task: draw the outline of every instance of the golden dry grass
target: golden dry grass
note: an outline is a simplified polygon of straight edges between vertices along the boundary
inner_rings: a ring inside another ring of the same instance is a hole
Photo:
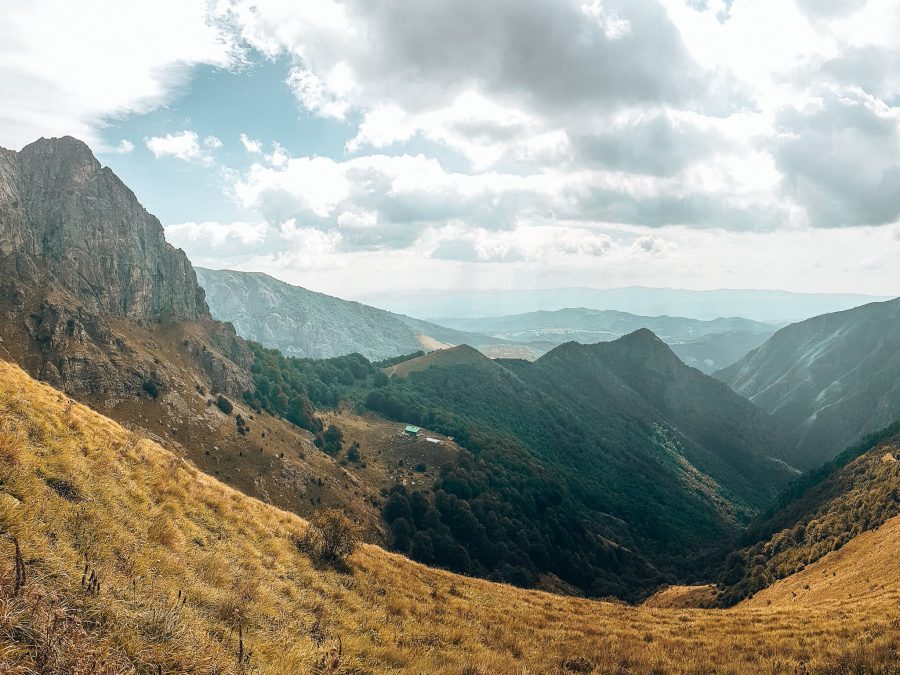
[[[313,673],[340,637],[342,651],[337,673],[357,673],[782,672],[896,672],[900,632],[897,597],[900,574],[896,561],[883,570],[883,588],[850,598],[836,586],[821,602],[795,603],[775,584],[770,605],[720,610],[655,609],[556,596],[458,576],[422,566],[369,545],[350,556],[350,573],[316,568],[294,543],[306,528],[304,520],[236,492],[180,458],[27,377],[19,368],[0,362],[0,569],[3,573],[0,607],[0,672],[230,672]],[[19,538],[28,579],[22,592],[12,597],[14,565],[12,536]],[[99,593],[86,592],[82,585],[86,565],[100,579]],[[241,635],[245,658],[238,664]]]

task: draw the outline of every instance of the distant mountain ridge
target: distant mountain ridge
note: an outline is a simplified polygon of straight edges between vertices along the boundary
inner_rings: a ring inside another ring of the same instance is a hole
[[[289,356],[311,358],[329,358],[358,352],[372,361],[469,342],[481,344],[490,339],[470,332],[459,331],[309,290],[283,282],[263,273],[196,268],[199,282],[205,289],[212,314],[218,319],[232,323],[242,337],[256,341],[269,348],[276,348]]]
[[[583,308],[566,308],[554,311],[540,311],[515,315],[474,319],[444,319],[444,323],[455,328],[483,333],[508,341],[530,344],[539,352],[546,351],[553,346],[570,341],[576,341],[585,344],[614,340],[641,328],[649,329],[669,345],[684,362],[707,373],[713,372],[733,363],[761,344],[776,331],[776,325],[736,317],[704,320],[667,316],[646,317],[620,311]]]
[[[231,322],[241,336],[279,350],[288,356],[312,358],[327,358],[357,352],[372,361],[414,352],[423,348],[414,330],[388,313],[362,304],[343,300],[284,283],[265,274],[196,268],[199,282],[204,287],[212,313],[219,319]]]
[[[811,468],[823,463],[860,438],[900,419],[900,299],[869,304],[846,311],[823,315],[783,328],[765,343],[739,362],[719,372],[715,376],[771,414],[789,430],[796,448],[790,456],[801,466]]]
[[[519,289],[443,290],[403,291],[359,295],[358,299],[374,306],[440,323],[447,317],[468,317],[479,318],[531,312],[542,310],[552,311],[568,307],[584,307],[594,309],[623,311],[645,316],[667,315],[707,320],[730,316],[739,316],[754,320],[782,324],[794,322],[824,313],[844,310],[869,302],[890,299],[886,297],[860,294],[830,294],[796,293],[786,291],[725,289],[704,291],[668,288],[626,287],[609,289],[581,288]]]

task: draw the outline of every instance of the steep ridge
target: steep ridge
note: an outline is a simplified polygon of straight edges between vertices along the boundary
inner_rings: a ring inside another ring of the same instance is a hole
[[[198,279],[205,290],[214,318],[232,323],[241,337],[281,351],[284,355],[302,358],[330,358],[358,352],[373,362],[423,350],[427,351],[469,341],[479,345],[502,341],[471,333],[463,332],[389,312],[356,302],[348,301],[284,283],[265,274],[197,268]]]
[[[675,610],[635,607],[527,591],[430,569],[367,545],[351,555],[347,572],[318,567],[294,544],[307,528],[303,520],[234,491],[157,445],[28,378],[19,368],[0,362],[0,528],[17,539],[25,576],[16,588],[12,544],[5,545],[4,573],[0,579],[0,652],[8,672],[124,673],[139,672],[221,672],[300,673],[321,671],[323,659],[339,651],[339,672],[460,673],[510,675],[514,673],[701,672],[892,672],[898,663],[898,554],[886,555],[877,593],[857,594],[855,581],[844,590],[843,575],[860,571],[858,564],[834,566],[834,582],[825,601],[812,593],[800,604],[780,593],[768,604],[724,610]],[[100,581],[96,591],[86,592],[84,565]],[[852,542],[841,552],[864,552]],[[899,537],[881,541],[895,548]]]
[[[471,452],[445,471],[430,492],[396,490],[383,509],[397,548],[421,560],[530,586],[547,571],[589,593],[637,598],[665,579],[701,577],[708,557],[797,473],[777,458],[783,447],[765,415],[722,384],[681,363],[668,347],[646,330],[612,343],[587,346],[572,343],[557,348],[536,362],[475,359],[412,370],[408,377],[396,377],[369,393],[365,404],[395,420],[429,426],[453,437]],[[498,510],[509,512],[509,523],[490,515]]]
[[[84,143],[70,137],[37,140],[17,153],[0,149],[0,312],[4,316],[0,333],[8,351],[38,376],[75,395],[97,395],[113,401],[167,387],[167,374],[139,345],[122,338],[122,325],[149,332],[163,321],[206,322],[209,343],[216,347],[204,355],[206,369],[218,388],[237,393],[248,381],[239,371],[248,364],[247,355],[225,326],[211,324],[203,293],[185,254],[166,243],[160,223],[140,205],[132,192],[107,168],[101,166]]]
[[[38,140],[16,153],[0,148],[0,252],[5,277],[32,265],[43,269],[60,285],[68,290],[89,311],[146,323],[168,316],[192,320],[209,316],[204,297],[186,255],[165,242],[160,222],[141,206],[134,195],[108,167],[102,167],[85,144],[71,137]]]
[[[719,372],[715,376],[771,414],[790,431],[796,446],[789,457],[800,467],[810,468],[820,465],[863,436],[900,419],[900,299],[870,304],[846,311],[823,315],[783,328],[764,344],[739,362]]]

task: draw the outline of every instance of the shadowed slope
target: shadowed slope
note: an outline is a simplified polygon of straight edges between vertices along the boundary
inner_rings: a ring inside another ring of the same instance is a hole
[[[812,468],[828,460],[865,434],[874,432],[900,418],[900,298],[814,318],[783,328],[760,347],[735,364],[714,375],[782,422],[791,433],[796,446],[789,458],[800,467]]]

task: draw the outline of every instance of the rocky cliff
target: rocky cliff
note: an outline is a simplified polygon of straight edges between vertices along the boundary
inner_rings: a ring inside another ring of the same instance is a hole
[[[237,395],[250,384],[247,372],[252,358],[231,327],[211,320],[202,288],[186,255],[165,242],[162,224],[140,204],[132,191],[107,167],[103,168],[83,142],[66,137],[39,140],[18,151],[0,150],[0,355],[16,360],[36,376],[69,393],[111,403],[166,390],[181,376],[157,333],[183,334],[189,324],[196,324],[194,339],[198,347],[198,376],[207,386]],[[176,339],[184,344],[186,335]]]
[[[3,273],[12,273],[12,266],[22,266],[21,255],[30,257],[89,310],[144,323],[167,317],[193,319],[209,315],[203,291],[185,254],[165,242],[162,225],[138,201],[134,194],[108,167],[102,167],[85,143],[70,137],[38,140],[17,152],[0,149],[0,256]]]

